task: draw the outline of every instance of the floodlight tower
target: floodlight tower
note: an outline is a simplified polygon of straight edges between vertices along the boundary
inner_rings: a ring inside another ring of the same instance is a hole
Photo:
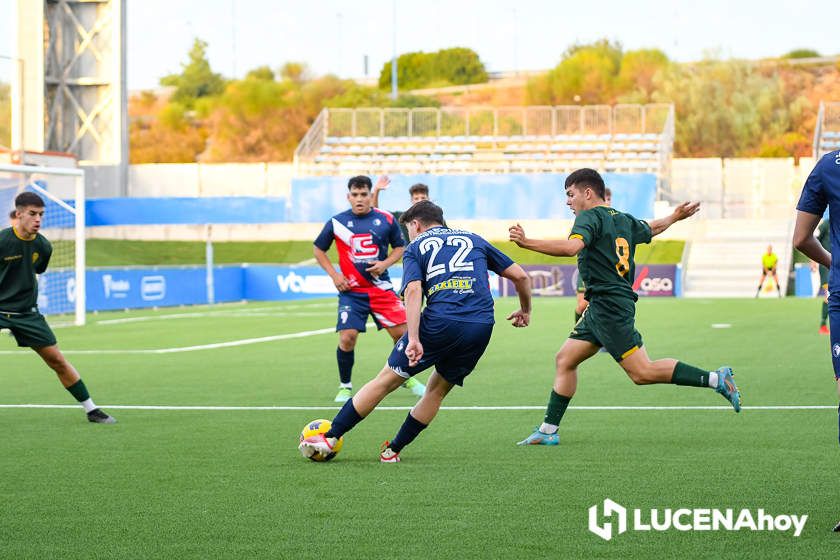
[[[105,172],[110,180],[116,181],[119,194],[125,194],[128,156],[126,66],[126,0],[17,0],[18,57],[23,60],[23,135],[26,149],[36,151],[55,151],[75,154],[82,165],[100,168],[98,174]]]

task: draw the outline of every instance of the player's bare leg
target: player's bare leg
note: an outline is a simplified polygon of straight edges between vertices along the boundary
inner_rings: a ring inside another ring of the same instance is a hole
[[[360,416],[365,417],[389,394],[401,386],[405,380],[394,372],[391,368],[385,366],[376,377],[364,385],[352,398],[352,402],[354,407]]]
[[[116,420],[98,408],[92,400],[85,385],[76,370],[60,351],[57,345],[47,346],[48,347],[33,348],[49,367],[54,370],[62,384],[84,408],[89,421],[96,423],[114,424]]]
[[[649,358],[644,347],[641,347],[619,363],[633,382],[638,385],[661,383],[670,383],[673,376],[674,370],[677,364],[677,360],[668,358],[652,361]]]
[[[688,386],[713,388],[731,403],[736,412],[740,412],[741,400],[740,392],[734,382],[732,370],[728,367],[722,367],[715,371],[709,371],[669,358],[651,361],[644,347],[640,347],[619,363],[635,384],[640,385],[666,383]]]
[[[410,390],[416,396],[421,397],[425,394],[426,387],[420,380],[414,377],[411,377],[403,383],[403,387]],[[395,344],[403,335],[406,331],[406,323],[390,327],[386,327],[387,331],[392,338]]]
[[[435,371],[429,378],[425,394],[409,413],[395,436],[392,440],[384,442],[380,450],[380,461],[387,463],[400,462],[399,455],[403,448],[412,442],[430,423],[439,411],[442,401],[454,386]]]
[[[518,445],[557,445],[559,441],[557,430],[571,399],[575,394],[577,386],[577,368],[584,361],[598,352],[599,347],[591,342],[568,338],[555,356],[555,379],[543,423],[527,438],[519,442]]]
[[[426,386],[426,392],[424,395],[412,409],[410,413],[415,419],[427,425],[434,419],[440,408],[442,401],[455,385],[445,380],[440,374],[435,371],[431,375]]]
[[[755,297],[758,298],[765,281],[767,274],[765,271],[763,271],[759,282]]]
[[[359,331],[355,329],[345,329],[339,331],[339,341],[336,355],[340,380],[340,385],[338,393],[333,401],[337,402],[345,402],[352,397],[352,371],[354,363],[354,350],[359,335]]]

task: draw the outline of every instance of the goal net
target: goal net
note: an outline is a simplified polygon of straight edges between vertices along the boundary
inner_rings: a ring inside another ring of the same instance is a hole
[[[22,191],[32,191],[45,200],[45,213],[40,232],[52,243],[53,251],[47,271],[39,277],[39,289],[38,306],[41,313],[48,316],[52,325],[70,324],[83,325],[85,321],[85,207],[84,170],[70,168],[48,168],[23,165],[0,164],[0,228],[10,227],[10,211],[14,209],[14,198]]]

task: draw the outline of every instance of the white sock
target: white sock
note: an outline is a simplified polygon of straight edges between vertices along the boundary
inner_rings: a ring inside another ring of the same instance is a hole
[[[340,383],[340,388],[344,388],[352,390],[352,383]]]
[[[717,388],[719,379],[719,374],[716,372],[709,372],[709,379],[708,384],[710,388]]]
[[[539,431],[545,434],[553,434],[557,432],[559,426],[551,424],[543,423],[539,426]]]
[[[91,411],[97,408],[97,407],[90,397],[80,403],[83,407],[86,413]]]

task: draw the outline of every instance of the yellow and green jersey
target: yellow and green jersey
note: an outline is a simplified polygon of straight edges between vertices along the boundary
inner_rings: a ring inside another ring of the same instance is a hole
[[[649,224],[630,215],[605,206],[599,206],[580,213],[576,218],[569,237],[581,239],[585,246],[578,255],[578,270],[586,289],[585,298],[591,301],[593,297],[608,295],[627,297],[635,301],[639,298],[632,288],[635,272],[634,256],[636,245],[644,243],[649,243],[652,237]]]
[[[0,230],[0,311],[16,313],[35,311],[37,307],[38,288],[36,274],[40,274],[45,271],[52,253],[52,247],[50,243],[43,235],[39,234],[32,240],[23,240],[12,227]]]
[[[776,267],[778,261],[778,257],[775,253],[767,254],[765,253],[762,257],[762,265],[765,270],[772,269]]]

